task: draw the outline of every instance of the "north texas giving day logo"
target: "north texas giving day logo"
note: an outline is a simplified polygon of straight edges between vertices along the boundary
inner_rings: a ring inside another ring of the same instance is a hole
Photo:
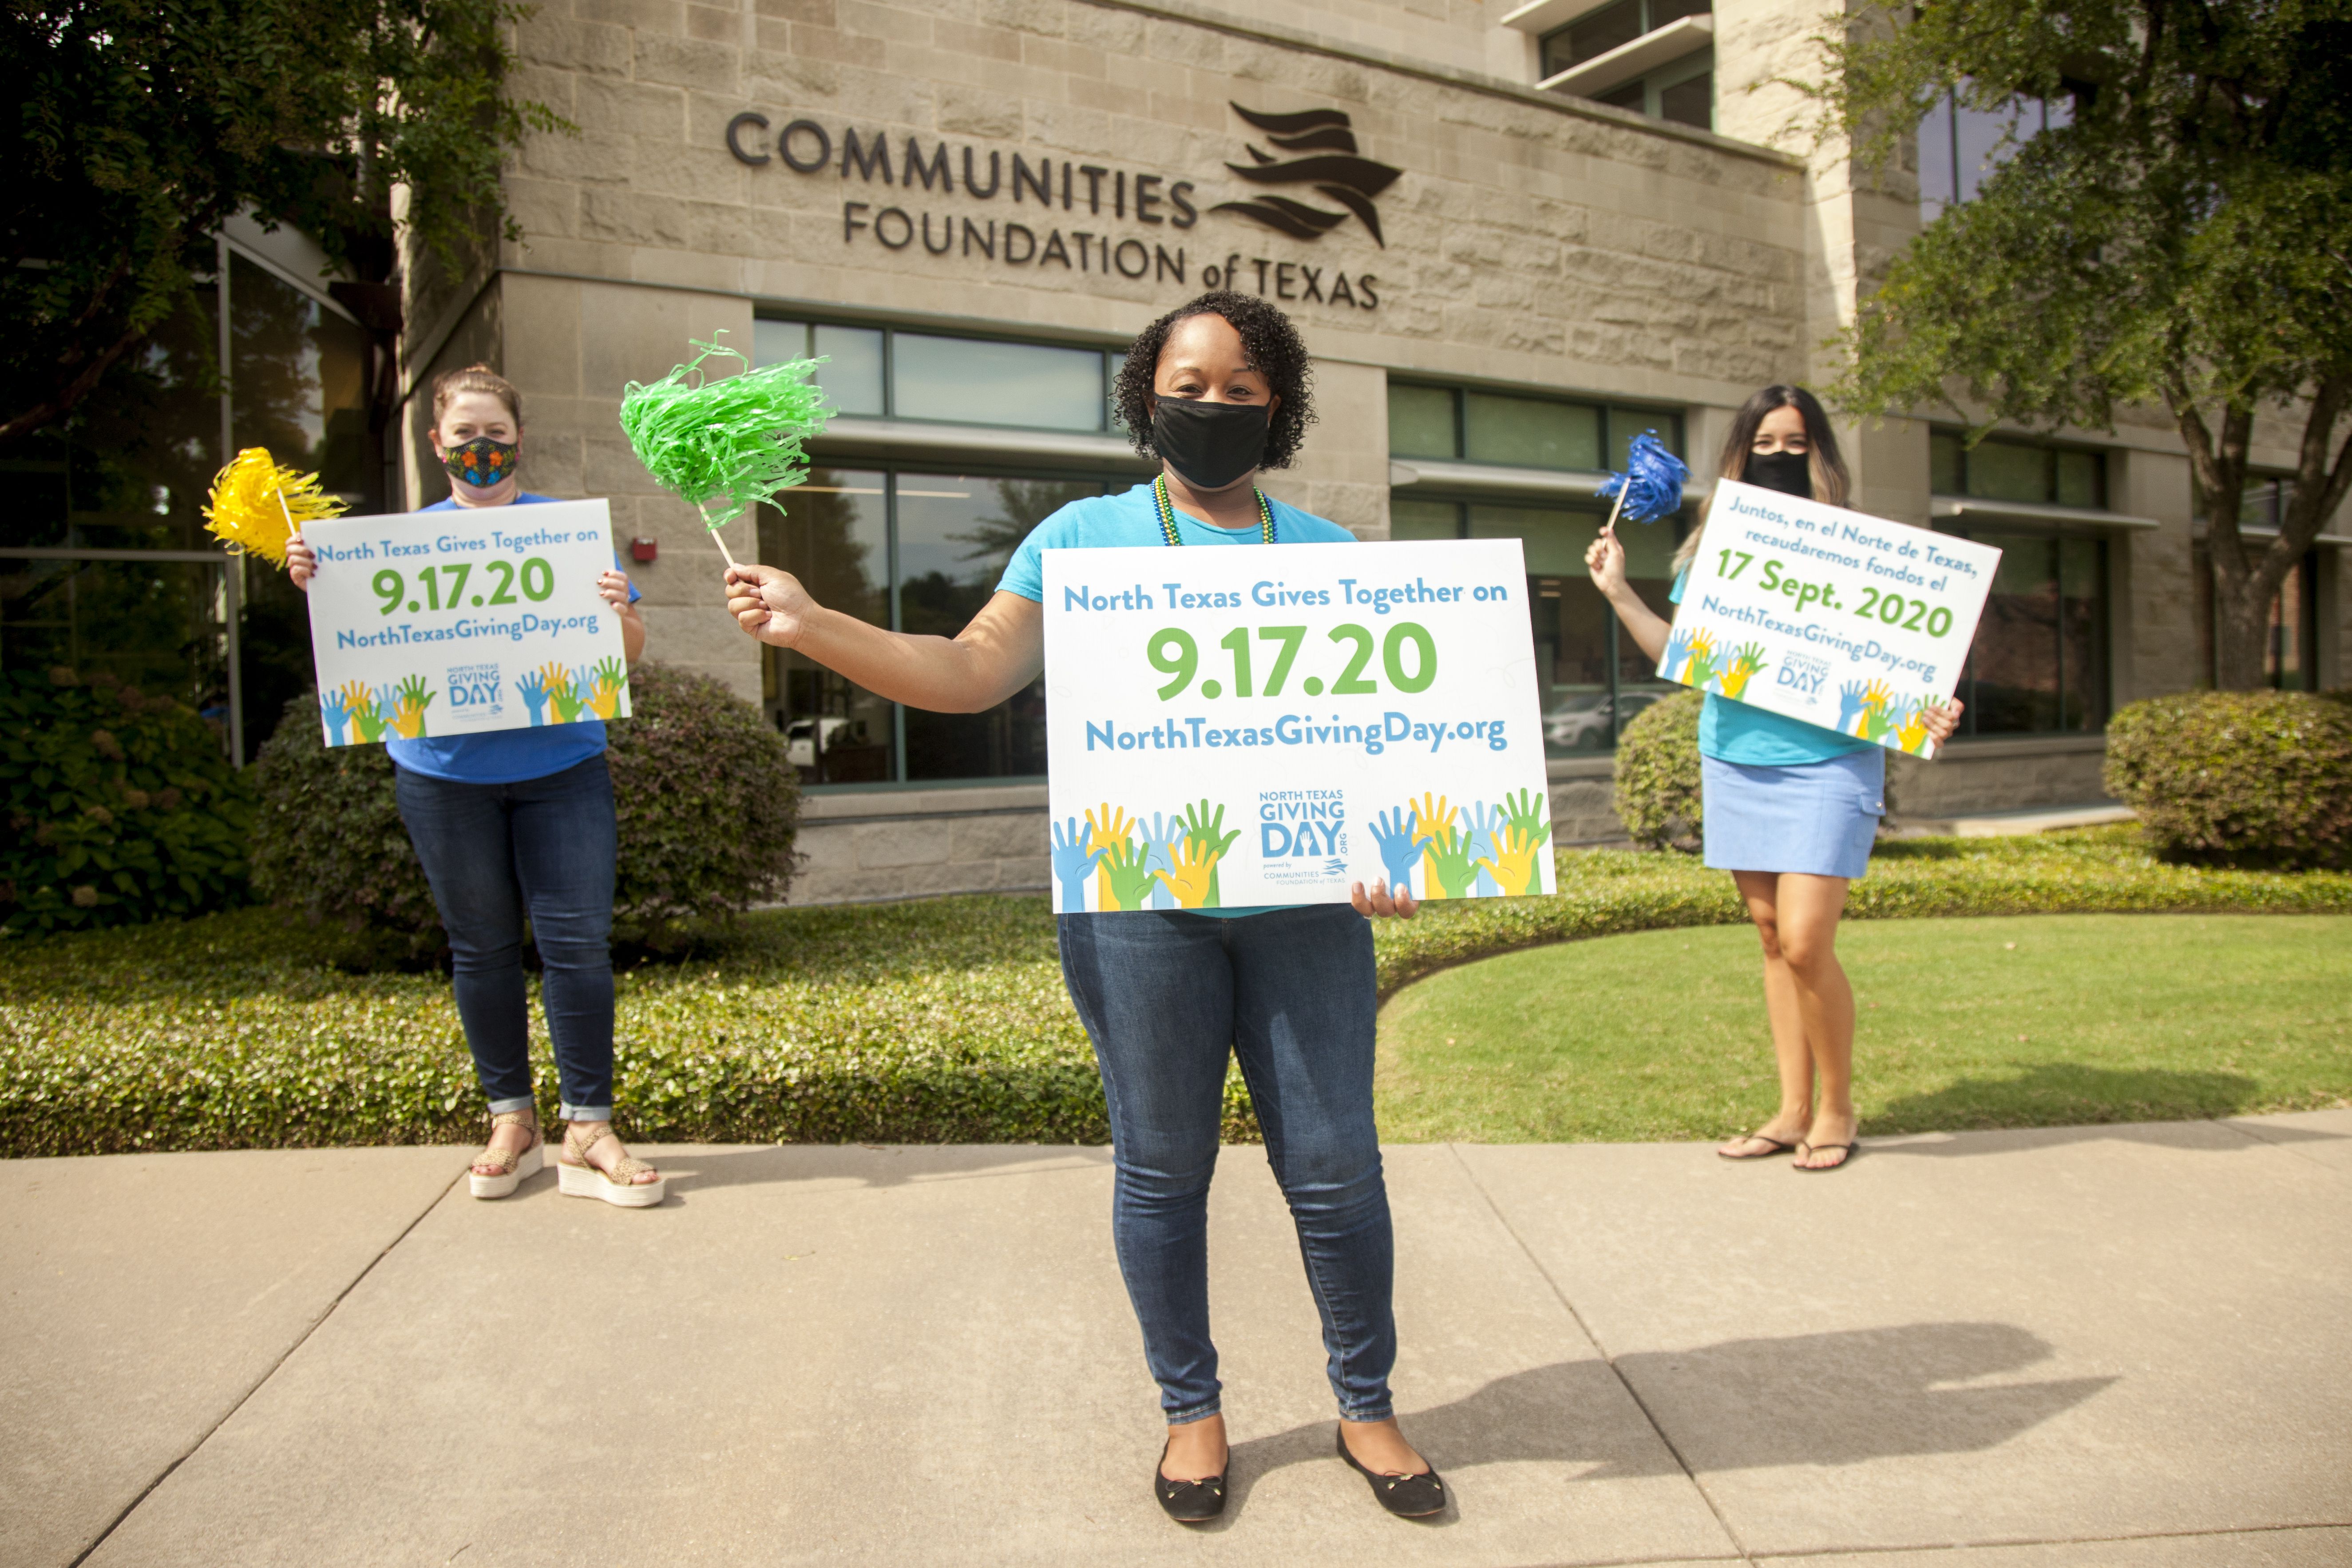
[[[803,176],[859,181],[858,198],[842,202],[842,243],[923,252],[978,265],[1062,269],[1188,285],[1192,264],[1181,238],[1196,228],[1203,211],[1195,182],[1150,172],[966,144],[908,134],[833,128],[810,118],[793,118],[778,130],[767,115],[748,110],[729,121],[724,141],[735,160],[755,169],[780,163]],[[1386,245],[1376,201],[1404,172],[1361,154],[1349,114],[1332,108],[1269,114],[1234,103],[1233,110],[1277,151],[1244,140],[1248,163],[1226,163],[1228,174],[1262,192],[1206,205],[1294,240],[1312,243],[1355,219],[1382,249]],[[1378,276],[1236,252],[1196,268],[1201,287],[1247,289],[1285,301],[1377,309]],[[927,196],[955,197],[981,202],[1007,201],[1021,213],[1004,217],[931,209]],[[1320,205],[1269,187],[1294,187],[1331,205]],[[1057,215],[1084,219],[1087,228],[1064,223]]]
[[[319,695],[329,747],[376,743],[390,735],[416,740],[439,731],[429,729],[429,711],[437,696],[447,695],[446,714],[497,717],[502,710],[500,666],[493,664],[450,668],[441,691],[425,675],[412,674],[399,683],[373,687],[356,679]],[[626,688],[626,667],[622,659],[609,658],[575,670],[554,659],[525,672],[515,683],[516,695],[525,703],[532,728],[617,717]]]

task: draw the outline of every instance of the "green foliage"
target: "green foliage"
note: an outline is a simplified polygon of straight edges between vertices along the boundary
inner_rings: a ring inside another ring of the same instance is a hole
[[[619,837],[615,897],[616,933],[624,940],[669,945],[677,921],[729,916],[785,895],[795,865],[798,790],[783,742],[753,707],[714,680],[646,663],[629,672],[634,717],[607,725]],[[255,886],[263,898],[310,917],[393,936],[390,952],[427,953],[441,945],[437,911],[394,802],[392,764],[381,745],[324,746],[313,693],[295,701],[263,751],[258,769],[261,807],[253,855]],[[346,949],[346,961],[363,963],[386,947]]]
[[[1830,131],[1853,137],[1864,161],[1884,163],[1946,91],[1966,108],[2040,120],[2042,103],[2053,108],[2049,129],[2023,131],[1973,199],[1947,208],[1889,268],[1846,337],[1853,363],[1837,394],[1853,409],[1895,415],[1938,404],[1981,431],[1996,421],[2109,430],[2118,404],[2163,404],[2179,426],[2211,533],[2223,685],[2258,684],[2263,616],[2284,575],[2352,489],[2352,451],[2337,449],[2332,431],[2352,405],[2352,270],[2344,237],[2352,232],[2352,10],[2341,0],[2214,6],[2194,0],[2096,0],[2053,8],[2034,0],[1869,0],[1870,18],[1845,17],[1822,41],[1831,71],[1816,92]],[[2253,416],[2266,404],[2305,421],[2294,497],[2278,538],[2250,557],[2238,526]]]
[[[1620,740],[1614,761],[1615,808],[1636,844],[1652,848],[1696,847],[1702,826],[1702,796],[1697,731],[1705,694],[1687,690],[1649,706],[1629,723]]]
[[[2352,705],[2304,693],[2265,691],[2244,693],[2186,693],[2128,704],[2108,724],[2105,782],[2108,790],[2132,806],[2150,840],[2168,858],[2218,864],[2289,868],[2352,866]]]
[[[625,1133],[669,1140],[1103,1142],[1108,1128],[1091,1053],[1059,978],[1052,917],[1043,898],[966,897],[898,905],[760,911],[709,934],[690,964],[636,966],[618,977],[616,1100]],[[335,935],[265,909],[131,931],[66,937],[0,947],[0,1156],[174,1149],[472,1141],[484,1111],[446,984],[437,974],[348,973]],[[2352,875],[2247,872],[2161,864],[2125,828],[2021,839],[1913,840],[1884,845],[1849,905],[1857,919],[2080,911],[2352,912]],[[1675,855],[1570,851],[1558,854],[1559,895],[1427,905],[1415,921],[1375,925],[1379,984],[1386,994],[1424,975],[1496,952],[1619,932],[1736,923],[1744,919],[1728,878]],[[1255,1135],[1245,1094],[1234,1072],[1224,1092],[1227,1137]],[[541,1038],[539,1081],[551,1090],[554,1078]]]
[[[314,235],[338,263],[370,258],[362,276],[383,277],[393,234],[388,195],[396,184],[411,188],[406,221],[426,246],[449,259],[504,207],[499,166],[527,129],[569,129],[545,106],[506,98],[499,84],[513,57],[506,38],[522,6],[437,0],[184,0],[161,6],[122,0],[23,0],[0,22],[0,78],[13,84],[0,182],[6,242],[0,255],[0,314],[11,326],[0,360],[0,442],[56,421],[74,406],[117,360],[188,301],[193,273],[213,266],[215,233],[228,217],[252,210]]]
[[[0,685],[0,811],[5,811],[9,833],[0,844],[0,928],[11,933],[57,932],[201,914],[242,903],[246,886],[245,847],[255,810],[251,788],[230,766],[218,734],[191,710],[166,698],[151,698],[103,673],[87,684],[63,668],[42,675],[16,670]]]

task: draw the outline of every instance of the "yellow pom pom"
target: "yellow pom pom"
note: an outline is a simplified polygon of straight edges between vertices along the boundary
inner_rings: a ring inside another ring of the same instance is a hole
[[[224,541],[232,552],[260,555],[283,568],[290,536],[307,522],[337,516],[349,510],[341,500],[320,491],[318,476],[278,466],[266,448],[246,448],[216,475],[205,512],[209,531]]]

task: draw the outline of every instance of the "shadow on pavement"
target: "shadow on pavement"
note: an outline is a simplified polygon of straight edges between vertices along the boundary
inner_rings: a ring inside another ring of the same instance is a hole
[[[2108,1376],[1950,1387],[2022,1370],[2052,1357],[2052,1347],[2029,1331],[2000,1323],[1948,1322],[1727,1342],[1685,1351],[1643,1352],[1617,1358],[1617,1367],[1692,1467],[1702,1472],[1809,1465],[1843,1465],[1886,1458],[1980,1451],[1990,1448],[2094,1396],[2117,1380]],[[1492,1464],[1531,1461],[1582,1467],[1575,1481],[1680,1474],[1680,1468],[1646,1423],[1627,1419],[1617,1375],[1601,1361],[1552,1363],[1495,1380],[1460,1400],[1402,1415],[1407,1437],[1444,1474]],[[1312,1461],[1333,1463],[1333,1423],[1325,1420],[1234,1445],[1228,1521],[1245,1506],[1255,1479],[1284,1466]]]
[[[1097,1146],[789,1144],[706,1151],[675,1146],[656,1149],[655,1163],[672,1177],[672,1192],[682,1195],[719,1187],[785,1183],[854,1183],[864,1187],[886,1187],[911,1183],[1039,1173],[1056,1169],[1083,1170],[1109,1163],[1109,1149]]]
[[[2222,1151],[2258,1146],[2252,1134],[2229,1134],[2212,1125],[2219,1119],[2242,1114],[2258,1098],[2260,1087],[2252,1079],[2236,1073],[2147,1068],[2119,1069],[2065,1063],[2021,1064],[2014,1077],[1965,1077],[1934,1092],[1895,1100],[1868,1118],[1864,1136],[1884,1128],[1965,1129],[1977,1134],[1964,1143],[1943,1142],[1871,1147],[1868,1152],[1945,1155],[1995,1153],[2047,1143],[2121,1138],[2177,1148]],[[2300,1129],[2265,1128],[2263,1138],[2281,1142],[2335,1140],[2337,1135]],[[1990,1124],[2004,1130],[1997,1136],[1979,1130]]]

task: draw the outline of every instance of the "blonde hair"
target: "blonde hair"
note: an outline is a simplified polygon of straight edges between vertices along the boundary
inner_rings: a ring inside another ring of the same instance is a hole
[[[432,404],[434,423],[436,429],[455,397],[468,393],[483,393],[501,400],[518,427],[523,424],[518,389],[485,363],[478,363],[443,373],[434,380]]]
[[[1717,465],[1719,479],[1741,480],[1759,426],[1766,416],[1780,407],[1795,407],[1803,422],[1809,448],[1809,475],[1812,499],[1832,506],[1844,507],[1851,483],[1826,413],[1813,394],[1799,386],[1779,384],[1759,390],[1736,413]],[[1671,568],[1679,574],[1697,554],[1713,499],[1712,493],[1701,508],[1698,525],[1677,545]]]

